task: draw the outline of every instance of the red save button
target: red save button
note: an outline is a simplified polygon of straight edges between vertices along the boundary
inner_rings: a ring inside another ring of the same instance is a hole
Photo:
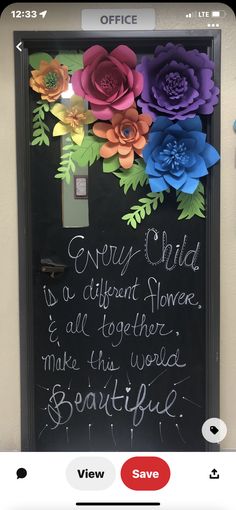
[[[121,471],[121,477],[124,484],[129,488],[135,490],[158,490],[163,488],[168,482],[170,478],[170,469],[167,463],[162,459],[158,457],[153,457],[134,457],[127,460],[123,465]]]

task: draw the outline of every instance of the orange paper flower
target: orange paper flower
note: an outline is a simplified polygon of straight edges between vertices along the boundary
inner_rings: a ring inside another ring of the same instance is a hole
[[[100,148],[100,155],[106,159],[118,154],[121,167],[125,169],[128,169],[132,167],[134,160],[134,153],[136,153],[140,156],[142,156],[142,150],[145,146],[147,142],[146,136],[152,123],[152,119],[150,115],[146,114],[139,114],[135,107],[131,107],[125,111],[114,114],[111,123],[101,122],[97,122],[93,127],[93,131],[95,135],[101,138],[106,138],[108,141]]]
[[[68,71],[68,67],[60,64],[55,58],[49,62],[43,61],[40,62],[39,69],[31,71],[32,76],[30,79],[30,85],[33,90],[41,94],[41,99],[49,102],[53,102],[59,98],[62,92],[66,91],[68,88],[69,78]]]

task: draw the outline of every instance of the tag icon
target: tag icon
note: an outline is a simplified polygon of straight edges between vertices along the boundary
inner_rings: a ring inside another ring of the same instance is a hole
[[[215,426],[211,426],[210,429],[210,430],[215,436],[219,431],[219,429]]]
[[[203,423],[202,430],[202,434],[205,440],[211,443],[215,443],[215,444],[219,443],[225,439],[227,432],[227,427],[224,421],[218,418],[210,418]]]

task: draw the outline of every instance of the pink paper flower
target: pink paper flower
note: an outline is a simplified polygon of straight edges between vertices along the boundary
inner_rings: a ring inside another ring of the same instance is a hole
[[[74,72],[72,76],[72,84],[75,94],[84,98],[89,101],[93,114],[99,119],[107,120],[112,118],[114,113],[128,109],[133,103],[135,98],[141,93],[143,86],[143,77],[141,73],[135,70],[137,62],[137,58],[135,54],[128,46],[122,45],[117,46],[110,54],[106,49],[99,45],[94,45],[84,52],[83,59],[85,68]]]

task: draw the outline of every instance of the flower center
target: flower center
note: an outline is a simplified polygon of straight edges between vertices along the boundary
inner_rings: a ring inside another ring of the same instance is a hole
[[[127,137],[130,135],[131,129],[130,127],[125,127],[123,130],[123,134],[126,138]]]
[[[120,135],[122,139],[126,142],[132,142],[134,139],[136,135],[137,131],[135,124],[130,121],[124,120],[126,121],[123,121],[121,126],[120,129]]]
[[[65,119],[68,124],[73,128],[75,128],[84,124],[86,120],[86,115],[83,113],[79,113],[78,109],[75,107],[73,107],[67,114]]]
[[[101,88],[103,89],[104,93],[109,94],[110,94],[115,90],[117,89],[118,83],[116,79],[110,74],[107,74],[101,79],[100,84]]]
[[[165,76],[165,78],[163,82],[163,88],[166,93],[169,97],[169,98],[173,100],[180,99],[184,94],[188,88],[188,83],[187,79],[179,74],[179,72],[171,72]]]
[[[167,169],[174,172],[185,168],[189,160],[189,156],[187,153],[187,148],[183,142],[178,142],[175,140],[167,144],[163,151],[160,152],[160,156],[162,161],[162,166]]]
[[[53,88],[57,85],[58,81],[58,74],[55,72],[50,72],[46,74],[44,78],[44,81],[46,88]]]

